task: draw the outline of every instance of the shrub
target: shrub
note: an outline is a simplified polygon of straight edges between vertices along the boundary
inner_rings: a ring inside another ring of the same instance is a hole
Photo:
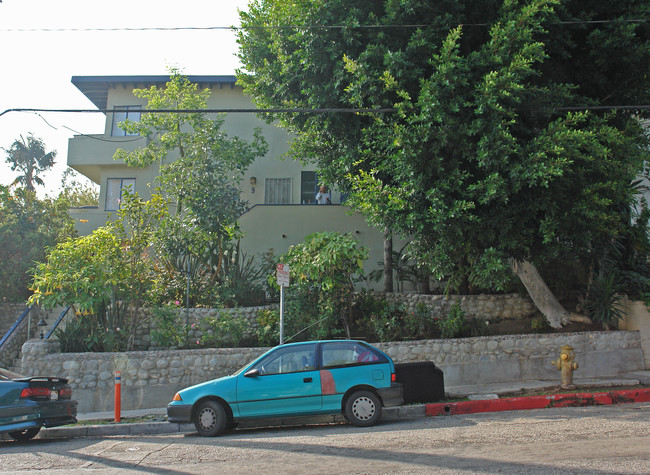
[[[98,326],[97,321],[82,315],[74,315],[67,318],[65,322],[65,326],[56,330],[54,334],[60,344],[61,351],[65,353],[92,352],[102,352],[125,351],[129,332],[119,328],[103,328]]]
[[[369,315],[368,320],[369,329],[378,341],[398,341],[406,338],[404,324],[407,313],[402,305],[390,303],[385,301],[380,301],[380,304],[377,306],[376,311]]]
[[[465,317],[466,313],[461,309],[460,302],[457,302],[451,309],[448,314],[437,322],[440,329],[442,338],[455,338],[463,335],[466,329],[466,319]]]
[[[544,333],[548,331],[551,327],[548,321],[544,315],[537,315],[531,319],[531,330],[535,333]]]
[[[617,324],[619,320],[623,318],[624,312],[621,306],[622,295],[620,293],[620,285],[614,272],[608,272],[601,270],[596,276],[589,289],[589,295],[585,303],[585,306],[589,312],[592,319],[599,322],[607,329]]]
[[[465,336],[472,337],[484,336],[489,334],[489,322],[483,319],[484,318],[471,318],[467,319],[466,323],[466,327]]]
[[[203,318],[200,325],[203,333],[199,340],[196,341],[197,345],[216,348],[229,347],[239,347],[247,332],[250,332],[250,325],[247,319],[239,313],[235,313],[226,311],[221,311],[217,317],[210,316]]]
[[[180,305],[168,305],[163,307],[152,309],[152,317],[156,328],[151,332],[152,340],[158,345],[165,348],[176,347],[181,347],[185,345],[188,336],[186,324],[179,314]]]

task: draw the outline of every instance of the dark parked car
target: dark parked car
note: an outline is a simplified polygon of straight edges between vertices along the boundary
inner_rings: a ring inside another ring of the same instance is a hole
[[[402,385],[396,382],[394,363],[389,356],[378,349],[361,341],[317,341],[287,344],[274,348],[250,363],[233,375],[202,383],[179,391],[168,406],[168,421],[173,422],[194,422],[199,434],[205,436],[219,435],[224,429],[234,427],[239,420],[262,418],[342,413],[353,424],[359,426],[371,426],[380,420],[383,406],[399,405],[403,402]]]
[[[71,399],[71,389],[66,378],[48,377],[28,377],[0,368],[0,433],[8,433],[10,437],[18,441],[31,439],[37,435],[42,426],[51,427],[74,423],[77,421],[77,402]]]

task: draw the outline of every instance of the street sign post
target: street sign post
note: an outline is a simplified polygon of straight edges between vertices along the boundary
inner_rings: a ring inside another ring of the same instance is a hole
[[[277,274],[277,283],[280,287],[280,330],[279,343],[283,345],[284,335],[284,288],[289,286],[290,282],[290,270],[289,265],[280,263],[278,263],[276,268]]]

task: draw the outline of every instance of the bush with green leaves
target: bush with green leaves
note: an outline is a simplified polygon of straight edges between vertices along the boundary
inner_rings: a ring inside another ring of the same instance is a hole
[[[188,329],[185,320],[180,314],[181,308],[178,300],[176,304],[153,308],[152,311],[152,319],[156,327],[152,329],[151,334],[153,342],[160,346],[165,348],[186,346],[188,337]]]
[[[599,322],[607,329],[617,326],[619,320],[623,318],[625,313],[621,305],[622,297],[620,285],[614,272],[609,272],[602,270],[598,272],[591,285],[585,306],[593,320]]]
[[[235,347],[240,347],[247,334],[250,333],[250,325],[247,319],[239,312],[222,311],[216,316],[208,316],[203,318],[200,323],[200,328],[202,332],[202,336],[196,342],[197,346],[214,348]]]
[[[320,297],[318,291],[305,288],[290,288],[292,296],[286,298],[284,308],[284,342],[291,342],[339,338],[346,336],[336,313],[327,308],[319,305]],[[273,346],[279,344],[280,328],[280,309],[260,311],[258,315],[257,337],[260,345]]]
[[[97,321],[81,315],[72,315],[67,317],[62,327],[58,328],[54,333],[55,338],[59,341],[62,353],[98,352],[116,352],[126,350],[126,346],[128,339],[128,332],[118,328],[102,327]]]
[[[340,328],[346,336],[350,337],[350,318],[354,287],[354,283],[363,272],[363,264],[368,256],[368,250],[355,239],[347,235],[334,232],[319,232],[307,236],[303,242],[291,247],[287,253],[280,258],[280,262],[289,264],[292,282],[289,293],[288,299],[298,306],[295,317],[311,324],[319,321],[326,322],[308,333],[334,335]],[[338,321],[335,328],[330,326],[330,316]],[[268,281],[273,284],[275,280],[275,275],[270,275]],[[302,312],[309,312],[305,316]]]
[[[366,314],[366,327],[372,338],[382,342],[389,341],[399,341],[407,338],[405,334],[405,322],[407,314],[406,309],[404,305],[391,303],[383,300],[378,300],[369,310],[371,311]]]
[[[356,297],[354,308],[354,323],[357,329],[374,341],[398,341],[414,339],[427,339],[439,337],[440,333],[431,309],[423,303],[419,303],[413,311],[409,311],[405,305],[401,304],[391,303],[381,298],[377,298],[370,294],[363,292]]]
[[[550,325],[545,317],[541,314],[540,314],[533,317],[531,321],[531,328],[532,332],[537,333],[544,333],[550,330]]]
[[[442,338],[456,338],[463,335],[466,330],[466,313],[462,310],[459,302],[456,302],[452,307],[447,315],[438,320],[438,325],[440,329]]]

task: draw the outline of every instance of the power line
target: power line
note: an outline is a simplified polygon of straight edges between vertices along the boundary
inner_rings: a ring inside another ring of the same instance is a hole
[[[0,32],[114,32],[155,31],[198,31],[215,30],[238,31],[265,29],[269,30],[288,29],[385,29],[408,28],[426,28],[434,26],[430,24],[386,24],[384,25],[267,25],[239,27],[235,26],[214,26],[198,27],[192,26],[170,27],[112,27],[64,28],[1,28]],[[560,21],[549,23],[555,25],[607,24],[612,23],[645,23],[649,19],[641,18],[639,19],[582,20]],[[491,23],[459,23],[458,26],[467,27],[480,27],[491,26]]]
[[[268,109],[246,108],[211,108],[207,109],[142,109],[137,112],[144,113],[182,113],[186,114],[197,113],[389,113],[396,112],[397,108],[317,108],[313,109],[305,108],[274,108]],[[66,113],[108,113],[121,112],[113,109],[51,109],[29,108],[12,108],[1,112],[0,116],[10,112],[32,112],[36,113],[41,112]]]
[[[307,114],[330,113],[350,113],[354,114],[367,113],[394,113],[399,110],[396,108],[269,108],[265,109],[249,108],[210,108],[206,109],[143,109],[138,112],[143,113],[178,113],[182,114],[203,113],[258,113],[262,114],[281,113],[302,113]],[[111,113],[120,112],[113,109],[52,109],[30,108],[12,108],[1,112],[0,116],[13,112],[50,113]],[[591,110],[595,111],[610,110],[650,110],[650,105],[608,105],[606,106],[576,106],[556,107],[552,110],[559,111],[587,111]]]

